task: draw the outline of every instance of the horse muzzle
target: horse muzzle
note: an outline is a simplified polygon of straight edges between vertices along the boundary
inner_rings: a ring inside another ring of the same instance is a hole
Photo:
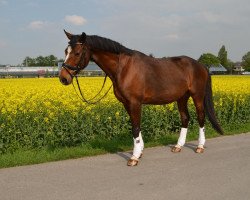
[[[61,70],[59,77],[60,82],[64,85],[68,85],[72,83],[73,78],[71,74],[69,74],[69,72]]]
[[[67,78],[60,78],[60,82],[64,85],[69,85],[70,84],[70,80],[69,82]]]

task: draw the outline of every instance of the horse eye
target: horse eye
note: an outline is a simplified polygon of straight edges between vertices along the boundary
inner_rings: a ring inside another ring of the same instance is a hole
[[[75,53],[76,56],[79,56],[81,54],[79,53]]]

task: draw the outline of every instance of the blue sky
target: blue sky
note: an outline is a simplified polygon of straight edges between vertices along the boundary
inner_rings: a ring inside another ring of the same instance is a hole
[[[138,50],[148,54],[151,53],[157,57],[183,55],[187,55],[197,59],[203,53],[210,52],[216,55],[222,45],[225,45],[228,52],[228,57],[234,61],[240,61],[243,55],[250,50],[250,4],[248,0],[148,0],[0,0],[0,64],[9,64],[16,65],[22,62],[26,56],[35,57],[40,55],[45,56],[52,54],[60,58],[64,58],[64,50],[67,44],[67,40],[63,32],[63,29],[76,34],[83,32],[90,35],[93,34],[103,36],[119,42],[129,48]]]

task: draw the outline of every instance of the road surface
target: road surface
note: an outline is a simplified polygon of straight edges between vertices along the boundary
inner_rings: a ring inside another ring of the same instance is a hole
[[[197,142],[189,142],[181,153],[175,154],[170,152],[170,146],[147,148],[141,161],[137,167],[126,167],[126,161],[131,153],[121,153],[104,155],[92,157],[27,166],[4,169],[0,169],[0,199],[3,200],[92,200],[133,200],[137,199],[142,200],[159,200],[163,199],[180,200],[194,200],[198,199],[205,200],[234,200],[238,199],[243,200],[250,200],[250,133],[233,136],[226,136],[207,140],[205,152],[201,154],[194,153],[194,149]]]

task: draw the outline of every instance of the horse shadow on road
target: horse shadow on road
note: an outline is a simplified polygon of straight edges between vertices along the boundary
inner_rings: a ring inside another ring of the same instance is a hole
[[[118,152],[115,154],[121,157],[127,161],[129,160],[133,153],[131,152]]]
[[[187,143],[183,146],[186,148],[188,148],[195,152],[197,147],[197,145],[193,143]],[[167,146],[170,148],[171,149],[176,145],[172,144]]]

